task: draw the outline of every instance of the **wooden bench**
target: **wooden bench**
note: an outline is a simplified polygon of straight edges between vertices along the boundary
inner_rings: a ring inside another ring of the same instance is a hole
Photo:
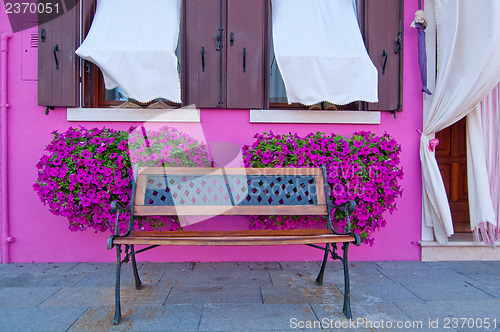
[[[199,246],[263,246],[304,244],[324,251],[322,266],[316,281],[321,286],[328,256],[343,262],[345,286],[343,312],[348,318],[352,318],[350,306],[350,289],[348,265],[348,247],[351,242],[359,246],[361,242],[358,235],[350,232],[349,216],[345,234],[337,233],[332,226],[332,209],[342,209],[347,216],[355,209],[354,200],[340,206],[333,206],[330,200],[325,168],[183,168],[139,168],[135,167],[131,201],[127,208],[116,201],[112,202],[112,209],[118,213],[115,234],[108,239],[108,250],[116,246],[117,258],[115,294],[115,308],[114,325],[118,324],[121,315],[120,294],[120,273],[122,264],[131,260],[136,288],[140,289],[141,284],[134,255],[162,245]],[[313,215],[327,216],[327,227],[323,229],[215,231],[183,231],[175,232],[153,231],[133,231],[133,222],[135,217],[152,215],[203,216],[228,215]],[[118,214],[123,211],[130,211],[130,219],[128,229],[122,236],[118,227]],[[336,253],[338,243],[342,243],[342,256]],[[146,245],[142,249],[136,250],[135,245]]]

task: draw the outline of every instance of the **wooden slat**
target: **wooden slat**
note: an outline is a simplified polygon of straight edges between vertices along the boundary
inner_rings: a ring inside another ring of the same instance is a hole
[[[129,236],[136,237],[156,237],[160,236],[173,237],[177,236],[181,237],[200,236],[201,233],[205,237],[214,237],[227,236],[232,237],[257,236],[263,237],[266,236],[275,236],[279,235],[288,236],[304,236],[327,235],[331,235],[333,234],[331,230],[324,228],[319,229],[297,229],[291,230],[287,229],[283,230],[246,230],[224,231],[132,231]]]
[[[322,172],[320,168],[212,168],[190,167],[139,167],[138,174],[165,175],[163,174],[176,175],[206,175],[210,174],[217,175],[222,175],[222,170],[227,175],[271,175],[275,176],[286,175],[299,175],[297,176],[305,175],[322,176]]]
[[[145,197],[145,193],[147,176],[146,175],[138,174],[137,179],[136,191],[135,200],[134,204],[137,205],[143,206],[144,205]]]
[[[319,175],[316,175],[315,178],[317,194],[317,199],[318,205],[322,205],[326,204],[325,192],[325,188],[324,183],[323,174]]]
[[[302,206],[298,205],[292,206],[289,205],[285,206],[284,205],[276,206],[268,205],[270,206],[236,206],[231,208],[231,206],[178,206],[174,207],[170,206],[134,206],[134,215],[138,216],[169,215],[186,215],[184,216],[195,215],[209,216],[218,215],[327,215],[326,205],[312,205]]]

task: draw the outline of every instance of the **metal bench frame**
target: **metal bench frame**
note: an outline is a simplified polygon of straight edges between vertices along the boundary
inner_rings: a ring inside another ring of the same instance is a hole
[[[343,263],[344,277],[344,295],[343,312],[347,318],[352,318],[350,303],[350,287],[348,261],[348,250],[350,242],[358,246],[362,244],[359,235],[351,232],[349,214],[353,212],[356,206],[355,201],[349,201],[339,206],[333,206],[330,199],[326,168],[240,168],[153,168],[135,166],[131,200],[127,207],[116,201],[111,202],[112,211],[117,213],[115,232],[108,240],[108,249],[116,248],[117,257],[115,291],[115,312],[113,324],[117,325],[121,316],[120,291],[120,277],[122,264],[131,261],[136,288],[140,289],[141,283],[137,267],[135,255],[162,245],[226,246],[230,245],[247,246],[304,244],[324,251],[323,261],[316,281],[319,285],[323,285],[323,278],[328,256]],[[160,232],[133,231],[133,224],[136,217],[146,215],[289,215],[318,215],[327,217],[327,228],[320,230],[287,230],[233,231]],[[344,233],[336,232],[332,224],[332,213],[333,209],[340,209],[348,217]],[[130,212],[129,226],[125,234],[121,235],[118,223],[120,212]],[[342,255],[337,254],[338,243],[342,243]],[[143,249],[136,250],[134,245],[147,245]]]

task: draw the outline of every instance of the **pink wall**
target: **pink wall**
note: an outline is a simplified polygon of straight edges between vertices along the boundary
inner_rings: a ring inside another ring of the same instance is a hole
[[[37,81],[22,80],[22,72],[32,70],[36,63],[32,61],[27,64],[32,68],[26,68],[26,62],[22,64],[22,32],[18,32],[9,42],[8,91],[10,107],[8,111],[8,148],[10,233],[16,240],[10,246],[11,262],[59,262],[82,261],[97,262],[114,261],[115,252],[106,250],[106,240],[109,234],[96,234],[91,231],[73,233],[68,230],[66,220],[62,217],[53,216],[41,203],[32,188],[36,178],[35,166],[51,138],[51,132],[82,124],[87,127],[106,126],[118,129],[128,128],[132,123],[67,123],[65,109],[56,109],[46,116],[42,107],[37,106]],[[302,135],[315,131],[332,132],[347,135],[359,130],[368,130],[381,134],[386,131],[397,139],[403,148],[402,159],[405,175],[402,183],[404,190],[403,196],[397,203],[398,210],[392,215],[387,215],[388,225],[375,234],[375,246],[352,247],[350,260],[420,260],[420,248],[418,244],[421,234],[421,175],[418,149],[419,137],[417,130],[422,128],[422,100],[416,54],[416,30],[409,27],[416,9],[416,1],[405,1],[404,46],[404,109],[395,120],[390,113],[382,113],[381,125],[291,124],[249,124],[249,111],[241,110],[201,110],[201,125],[208,141],[234,142],[239,145],[251,143],[254,133],[272,130],[276,133],[297,132]],[[257,248],[226,248],[206,247],[202,249],[186,247],[171,247],[157,249],[141,255],[140,260],[165,261],[233,261],[302,260],[319,260],[322,253],[304,246],[291,247]],[[218,217],[207,222],[213,227],[245,227],[244,218]],[[0,11],[0,32],[10,32],[10,27],[3,7]],[[172,125],[186,129],[200,124]]]

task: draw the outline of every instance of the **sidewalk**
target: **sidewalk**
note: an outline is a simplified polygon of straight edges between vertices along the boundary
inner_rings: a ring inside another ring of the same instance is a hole
[[[500,261],[490,262],[353,262],[350,269],[353,321],[349,322],[342,314],[343,271],[339,262],[330,262],[326,271],[324,286],[317,286],[314,281],[319,269],[319,262],[213,263],[139,263],[141,276],[144,286],[137,292],[134,287],[130,264],[122,266],[122,318],[119,326],[113,326],[115,263],[16,264],[0,265],[0,331],[191,331],[200,330],[253,331],[300,330],[313,331],[326,330],[339,331],[367,329],[373,331],[476,331],[481,325],[485,331],[500,331]]]

